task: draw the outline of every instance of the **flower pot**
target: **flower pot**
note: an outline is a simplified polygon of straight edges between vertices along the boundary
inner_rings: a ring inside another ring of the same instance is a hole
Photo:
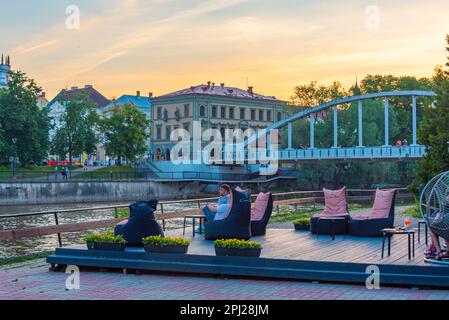
[[[260,257],[261,254],[262,248],[253,248],[245,249],[227,248],[219,247],[215,246],[215,251],[217,256],[232,256],[253,257]]]
[[[88,242],[86,242],[86,247],[87,245],[88,250],[93,250],[94,248],[94,242],[92,241]]]
[[[179,245],[173,246],[157,246],[144,244],[144,248],[146,252],[155,253],[179,254],[186,254],[188,250],[188,246]]]
[[[310,231],[310,224],[306,225],[300,224],[294,224],[295,230],[300,231]]]
[[[94,248],[95,250],[112,251],[124,251],[126,247],[126,244],[124,243],[107,243],[95,242],[94,244]]]

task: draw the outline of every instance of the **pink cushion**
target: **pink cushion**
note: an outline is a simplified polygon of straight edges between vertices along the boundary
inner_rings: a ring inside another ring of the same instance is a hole
[[[263,217],[268,206],[269,201],[271,193],[269,192],[267,193],[260,193],[257,197],[254,205],[251,212],[251,221],[260,221]]]
[[[396,190],[394,189],[386,190],[382,190],[378,189],[376,192],[376,195],[373,208],[369,216],[374,219],[375,218],[388,218],[390,211],[394,195]]]
[[[339,190],[333,190],[323,189],[325,200],[325,209],[321,215],[322,216],[341,216],[348,215],[347,205],[346,198],[346,187]]]

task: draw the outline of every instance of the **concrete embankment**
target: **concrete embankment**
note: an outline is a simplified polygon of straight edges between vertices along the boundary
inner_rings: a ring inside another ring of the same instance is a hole
[[[4,182],[0,183],[0,206],[21,205],[46,204],[81,203],[136,201],[156,198],[162,200],[190,198],[199,195],[202,188],[198,183],[191,183],[187,184],[178,182],[168,183],[145,181],[92,181],[84,182],[80,181],[56,182],[37,182]]]

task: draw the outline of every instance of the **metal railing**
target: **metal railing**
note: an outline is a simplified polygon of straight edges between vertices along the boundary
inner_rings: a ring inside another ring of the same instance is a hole
[[[268,180],[277,176],[286,177],[293,177],[294,175],[288,172],[279,172],[274,176],[264,176],[257,172],[251,173],[222,173],[200,172],[162,172],[156,173],[149,171],[121,172],[114,171],[108,172],[85,172],[77,174],[70,174],[66,179],[59,174],[55,175],[54,173],[41,171],[17,171],[14,176],[13,173],[8,171],[0,171],[0,181],[10,182],[25,181],[31,181],[62,182],[73,181],[71,182],[84,181],[116,181],[151,180],[155,181],[160,180],[184,180],[188,181],[192,180],[219,181],[250,181],[255,179],[260,180]]]
[[[91,212],[103,210],[112,210],[115,219],[94,222],[84,223],[86,226],[85,230],[83,223],[73,224],[77,231],[63,231],[66,232],[74,232],[83,231],[115,225],[119,219],[119,209],[129,208],[129,205],[114,205],[112,206],[103,206],[86,208],[66,209],[54,210],[38,212],[20,213],[0,215],[0,222],[5,219],[13,219],[29,217],[44,216],[53,215],[56,228],[42,232],[37,232],[41,228],[49,228],[49,226],[24,229],[6,230],[0,230],[0,240],[12,240],[22,238],[33,237],[39,235],[44,235],[57,234],[59,247],[62,247],[61,229],[64,225],[59,224],[59,215],[82,212]],[[162,221],[163,229],[166,230],[165,220],[180,218],[198,211],[203,205],[216,201],[217,197],[204,198],[169,201],[163,201],[158,204],[160,213],[157,213],[156,218]],[[294,192],[273,193],[274,207],[277,213],[280,214],[280,206],[287,205],[295,206],[295,210],[298,205],[310,204],[315,208],[316,203],[324,203],[323,191],[296,191]],[[349,202],[366,202],[373,201],[375,190],[353,189],[347,191],[348,199]],[[178,205],[187,204],[195,205],[196,209],[190,209],[171,212],[166,210],[166,207],[174,204]],[[412,195],[405,193],[406,189],[397,189],[399,193],[397,199],[413,199]],[[21,231],[31,231],[27,233],[20,234]],[[257,195],[252,195],[253,201]]]

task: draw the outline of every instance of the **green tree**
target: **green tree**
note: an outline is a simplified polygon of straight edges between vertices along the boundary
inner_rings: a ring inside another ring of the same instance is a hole
[[[95,126],[98,121],[98,115],[94,109],[95,103],[88,99],[87,95],[83,94],[79,94],[69,99],[62,97],[61,102],[65,104],[65,111],[59,120],[52,141],[52,152],[63,159],[68,155],[71,164],[74,155],[80,155],[85,152],[89,154],[93,153],[96,149],[96,145],[98,141],[95,132]]]
[[[148,149],[147,142],[150,136],[150,129],[151,121],[147,120],[146,114],[140,111],[133,105],[127,104],[123,106],[117,106],[106,116],[100,121],[99,126],[100,131],[103,137],[103,142],[108,155],[117,158],[120,164],[123,157],[129,160],[133,161],[143,156]]]
[[[425,106],[423,120],[420,125],[418,136],[420,143],[428,147],[426,156],[419,162],[419,174],[420,182],[426,182],[442,171],[449,170],[449,125],[449,70],[438,66],[435,71],[433,80],[434,84],[434,91],[437,95],[434,105],[426,107]],[[447,43],[446,49],[449,53],[449,34],[446,39]],[[449,56],[446,65],[449,69]],[[414,190],[417,191],[416,184]]]
[[[37,105],[37,98],[41,92],[41,88],[35,83],[33,79],[28,78],[25,74],[19,71],[10,72],[9,78],[8,87],[0,92],[0,158],[2,162],[7,162],[11,156],[17,156],[22,164],[31,161],[40,162],[47,156],[49,147],[49,141],[48,134],[50,127],[50,120],[46,109],[40,109]],[[13,139],[17,139],[16,143],[13,143]]]

